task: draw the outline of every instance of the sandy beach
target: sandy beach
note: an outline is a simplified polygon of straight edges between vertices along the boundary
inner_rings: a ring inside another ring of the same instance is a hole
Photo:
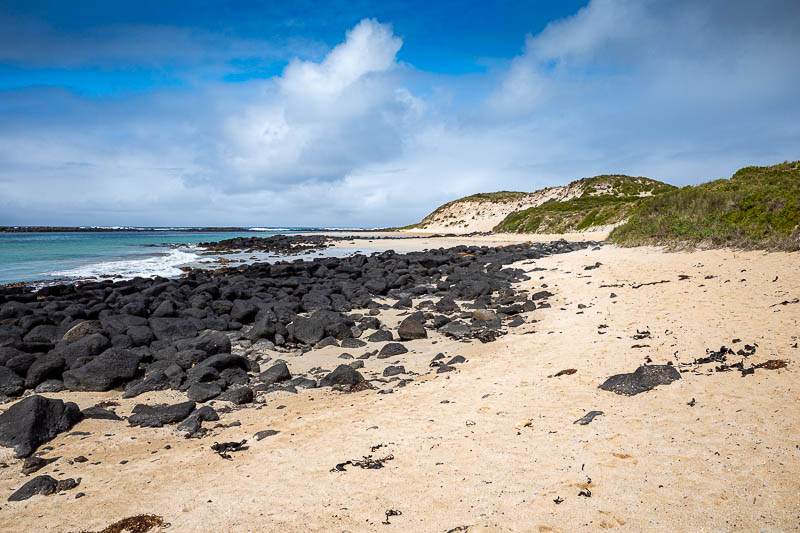
[[[797,371],[800,330],[800,257],[796,254],[723,250],[672,252],[647,247],[626,249],[609,245],[511,265],[526,270],[531,279],[514,285],[517,290],[551,290],[550,307],[523,314],[527,322],[490,343],[457,341],[430,330],[428,338],[405,342],[409,352],[388,359],[364,359],[363,376],[380,381],[379,388],[350,393],[321,388],[258,396],[256,403],[241,407],[213,400],[221,419],[208,437],[185,439],[175,428],[132,428],[120,421],[86,419],[40,448],[57,460],[37,473],[82,479],[78,489],[19,502],[4,501],[28,479],[20,473],[21,461],[5,448],[0,471],[0,531],[97,531],[124,517],[154,513],[171,525],[166,531],[194,532],[419,531],[791,531],[800,529],[800,390]],[[675,365],[682,379],[633,397],[597,389],[610,375],[631,372],[644,363]],[[784,359],[789,365],[779,370],[758,369],[751,375],[713,371],[715,364],[687,365],[723,345],[738,349],[745,344],[758,345],[746,365]],[[83,409],[104,401],[118,402],[117,415],[128,416],[136,403],[184,402],[185,394],[175,391],[152,392],[126,400],[118,390],[103,393],[59,392],[44,395],[75,402]],[[398,252],[454,246],[466,242],[489,246],[551,240],[551,236],[490,236],[395,240],[390,247]],[[371,342],[363,349],[321,348],[298,357],[276,352],[270,356],[284,358],[294,375],[318,367],[334,369],[345,351],[356,357],[380,345]],[[467,358],[454,372],[431,374],[429,364],[437,353]],[[213,443],[247,439],[247,447],[226,460],[210,450]],[[337,465],[371,455],[375,459],[388,458],[379,470]],[[394,328],[408,311],[394,309],[380,314],[381,321]],[[593,409],[604,413],[585,426],[573,423]],[[387,365],[404,365],[403,376],[381,377]],[[384,241],[358,241],[359,248],[386,248]],[[256,441],[254,433],[272,429],[279,433]],[[568,239],[597,239],[603,235],[577,234]],[[399,377],[411,379],[399,387]]]

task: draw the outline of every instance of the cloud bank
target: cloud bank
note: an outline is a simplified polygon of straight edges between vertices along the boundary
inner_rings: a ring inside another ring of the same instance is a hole
[[[186,89],[160,89],[117,98],[86,98],[58,88],[38,87],[0,93],[0,224],[77,224],[332,225],[381,226],[414,222],[437,205],[461,195],[501,189],[531,190],[597,174],[615,172],[644,175],[681,185],[726,176],[739,167],[798,158],[800,142],[800,73],[793,65],[800,53],[796,28],[800,7],[796,2],[720,2],[595,0],[569,18],[554,21],[538,34],[519,37],[521,54],[484,73],[458,76],[421,71],[396,59],[403,42],[390,25],[366,18],[348,31],[343,41],[318,59],[295,57],[273,78],[237,83],[207,81]]]

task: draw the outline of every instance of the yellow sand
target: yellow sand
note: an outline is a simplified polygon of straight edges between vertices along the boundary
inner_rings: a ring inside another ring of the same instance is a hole
[[[666,253],[654,248],[621,249],[610,246],[539,260],[522,268],[544,267],[519,288],[538,289],[544,283],[554,292],[553,307],[526,314],[529,323],[492,343],[459,343],[437,336],[407,343],[412,353],[384,360],[368,359],[363,373],[369,377],[396,361],[421,374],[438,351],[468,358],[456,373],[416,376],[411,384],[384,396],[370,390],[349,395],[325,389],[268,395],[257,406],[221,414],[224,425],[238,420],[242,425],[216,430],[212,437],[185,440],[173,429],[132,429],[124,422],[90,420],[74,427],[90,436],[59,435],[46,455],[63,457],[37,474],[83,478],[77,490],[2,505],[0,531],[95,531],[121,518],[146,512],[162,516],[176,532],[445,531],[464,525],[464,531],[792,531],[800,524],[800,385],[797,371],[800,304],[770,306],[800,296],[799,254],[721,251]],[[790,367],[742,377],[737,373],[684,374],[680,381],[634,397],[624,397],[596,388],[608,375],[632,371],[649,356],[653,363],[687,362],[736,338],[759,347],[749,363],[786,358]],[[69,393],[48,395],[76,401],[83,409],[103,399],[119,399],[118,414],[127,415],[136,403],[177,402],[186,398],[177,392],[150,393],[129,401],[112,394]],[[319,365],[332,370],[345,350],[357,356],[371,347],[354,350],[328,348],[298,357],[282,354],[294,373]],[[6,453],[0,475],[2,501],[25,481],[19,460]],[[329,472],[335,464],[367,455],[395,457],[383,469]],[[211,443],[247,439],[250,448],[225,461],[210,450]],[[453,239],[397,241],[396,250],[454,245]],[[591,409],[605,412],[587,426],[572,423]],[[280,434],[256,442],[252,435],[262,429],[277,429]],[[653,332],[650,339],[632,340],[637,329]],[[574,375],[547,377],[570,367],[578,370]],[[389,508],[403,512],[381,525]],[[67,464],[76,455],[86,455],[88,463]],[[662,280],[670,282],[636,288],[630,285]],[[603,266],[589,272],[582,268],[597,261]],[[592,497],[577,496],[586,487]]]

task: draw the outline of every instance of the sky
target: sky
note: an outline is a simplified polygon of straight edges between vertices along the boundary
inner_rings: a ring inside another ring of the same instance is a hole
[[[727,177],[741,167],[800,159],[800,3],[795,0],[741,0],[439,1],[288,1],[280,2],[140,0],[136,2],[0,0],[0,225],[295,226],[381,227],[414,223],[443,202],[474,193],[501,190],[531,191],[594,175],[616,173],[650,177],[681,186]]]

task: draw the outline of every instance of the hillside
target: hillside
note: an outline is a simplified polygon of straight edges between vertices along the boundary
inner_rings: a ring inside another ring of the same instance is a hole
[[[459,199],[443,205],[424,218],[420,223],[402,229],[420,229],[437,232],[466,233],[477,231],[524,232],[552,233],[588,229],[617,222],[629,209],[629,203],[671,190],[672,186],[648,178],[619,175],[604,175],[575,181],[567,185],[548,188],[531,193],[506,191],[478,194]]]
[[[604,228],[624,220],[631,210],[645,198],[657,196],[676,188],[649,178],[618,175],[604,175],[576,181],[568,185],[577,193],[562,200],[550,200],[536,206],[511,213],[492,229],[498,232],[529,233],[560,233]]]
[[[631,213],[628,221],[615,229],[610,236],[611,240],[621,245],[632,246],[647,244],[722,246],[753,248],[795,250],[800,249],[800,160],[766,167],[747,167],[738,171],[729,179],[723,179],[670,191],[640,204]]]

